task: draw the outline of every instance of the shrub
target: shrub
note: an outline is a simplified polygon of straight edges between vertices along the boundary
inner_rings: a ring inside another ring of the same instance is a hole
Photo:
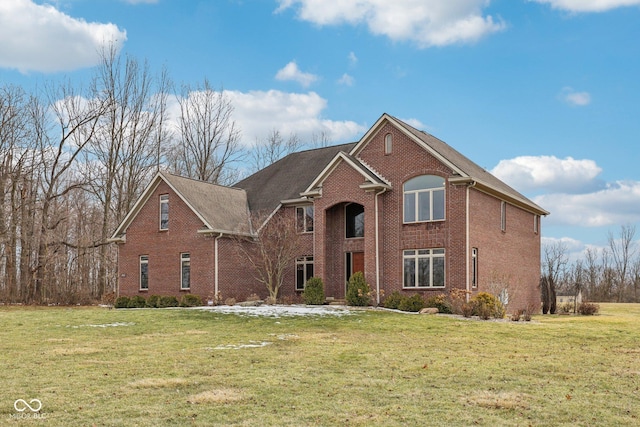
[[[583,302],[578,305],[578,313],[582,315],[594,315],[598,313],[599,311],[599,305],[594,303],[584,302]]]
[[[366,283],[363,272],[355,272],[350,278],[347,287],[346,301],[348,305],[355,306],[365,306],[369,305],[371,294],[370,286]]]
[[[427,299],[425,303],[425,307],[433,307],[438,309],[439,313],[443,313],[452,314],[452,308],[450,303],[447,299],[447,296],[444,294],[437,294],[439,295],[432,296]]]
[[[475,308],[473,303],[469,302],[464,302],[463,304],[462,302],[460,309],[461,309],[461,313],[464,317],[468,318],[472,316],[474,313]]]
[[[524,310],[517,310],[511,314],[511,320],[515,322],[518,322],[520,319],[522,315]]]
[[[254,293],[250,295],[246,298],[246,301],[255,302],[255,301],[259,301],[261,300],[259,296],[256,294]]]
[[[128,304],[128,308],[141,308],[146,307],[146,302],[145,298],[139,295],[134,295],[136,296],[131,297]]]
[[[147,298],[146,306],[152,308],[158,308],[159,306],[160,295],[150,295],[148,299]]]
[[[180,307],[195,307],[202,306],[202,300],[200,296],[191,294],[186,294],[184,295],[183,295],[180,301]]]
[[[302,295],[304,303],[310,305],[320,305],[324,304],[325,300],[324,286],[321,278],[317,277],[312,277],[306,282],[303,294]]]
[[[486,320],[492,317],[497,318],[504,318],[505,314],[505,309],[503,305],[497,297],[491,294],[484,292],[480,292],[472,298],[472,302],[474,305],[474,314],[485,320]]]
[[[114,305],[115,308],[127,308],[129,304],[130,298],[126,296],[120,296],[115,300]]]
[[[236,304],[236,299],[232,297],[230,297],[225,299],[225,305],[230,306],[232,306]]]
[[[467,295],[470,293],[464,289],[456,288],[450,290],[449,295],[449,299],[451,307],[451,312],[455,314],[464,314],[463,305],[467,303]]]
[[[394,309],[398,309],[399,305],[403,298],[399,291],[394,291],[384,300],[383,305],[385,308]]]
[[[172,307],[177,307],[179,304],[178,299],[174,296],[163,296],[159,298],[158,306],[159,308]]]
[[[568,314],[574,311],[574,304],[570,302],[568,302],[559,306],[559,313],[562,314]]]
[[[403,297],[398,307],[399,310],[411,312],[417,312],[424,308],[425,304],[424,300],[420,294],[415,294],[410,297]]]

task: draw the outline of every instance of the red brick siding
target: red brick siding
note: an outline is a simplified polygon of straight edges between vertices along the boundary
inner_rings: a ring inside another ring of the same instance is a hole
[[[126,243],[119,245],[119,294],[128,296],[139,295],[174,295],[178,297],[186,293],[196,294],[204,298],[213,291],[214,273],[213,238],[197,233],[203,224],[188,206],[165,183],[161,182],[126,231]],[[184,252],[189,252],[191,260],[191,287],[189,291],[180,289],[181,264],[180,255]],[[159,196],[163,194],[169,194],[169,226],[167,231],[159,231]],[[139,290],[139,259],[141,255],[149,255],[149,289],[145,291]]]

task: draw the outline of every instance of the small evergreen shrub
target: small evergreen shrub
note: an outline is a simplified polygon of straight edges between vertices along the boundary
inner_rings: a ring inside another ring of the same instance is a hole
[[[317,277],[312,277],[306,282],[304,290],[302,294],[303,300],[305,304],[312,305],[320,305],[324,304],[325,300],[324,286],[321,278]]]
[[[445,294],[437,294],[439,295],[432,296],[427,299],[425,303],[425,307],[432,307],[438,309],[439,313],[443,313],[450,314],[452,313],[452,307]]]
[[[371,294],[370,286],[366,283],[363,272],[355,272],[350,278],[347,287],[346,301],[348,305],[355,306],[365,306],[369,305]]]
[[[142,308],[146,307],[146,302],[145,298],[140,295],[136,295],[132,297],[131,297],[128,304],[128,308]]]
[[[391,309],[398,309],[401,301],[402,301],[403,297],[400,293],[399,291],[394,291],[385,299],[383,303],[383,307]]]
[[[504,318],[505,314],[506,314],[504,306],[496,296],[485,292],[481,292],[472,298],[472,302],[474,305],[474,314],[485,320],[486,320],[492,317],[499,319]]]
[[[127,308],[129,304],[130,298],[127,296],[121,296],[115,299],[114,306],[116,308]]]
[[[583,302],[578,305],[578,313],[582,315],[594,315],[598,313],[599,311],[599,305],[594,303],[587,302]]]
[[[191,294],[184,294],[181,299],[179,306],[182,307],[195,307],[202,306],[202,300],[200,296]]]
[[[161,296],[158,303],[158,307],[160,308],[171,307],[175,307],[179,306],[179,304],[178,299],[174,296]]]
[[[418,312],[425,307],[425,302],[423,298],[420,294],[415,294],[410,297],[404,297],[400,302],[398,309],[402,311],[414,312]]]
[[[150,295],[148,299],[147,298],[146,306],[150,308],[158,308],[159,306],[160,295]]]

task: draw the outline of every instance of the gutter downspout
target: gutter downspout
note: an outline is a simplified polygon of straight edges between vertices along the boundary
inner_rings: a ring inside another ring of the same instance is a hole
[[[465,217],[466,239],[466,302],[470,301],[471,286],[470,285],[471,278],[470,275],[470,259],[471,255],[470,240],[470,188],[475,186],[475,181],[471,181],[466,187],[466,208]]]
[[[224,235],[221,233],[215,238],[214,245],[214,256],[215,260],[214,281],[214,300],[217,304],[217,300],[219,291],[219,244],[218,240]]]
[[[379,241],[379,209],[378,196],[386,192],[388,189],[384,188],[375,194],[375,239],[376,261],[376,295],[377,305],[381,304],[380,303],[380,264]]]

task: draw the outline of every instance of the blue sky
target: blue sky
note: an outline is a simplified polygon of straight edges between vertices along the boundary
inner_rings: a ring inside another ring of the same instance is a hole
[[[102,43],[114,39],[123,53],[148,62],[155,72],[166,66],[174,83],[196,85],[205,79],[228,92],[235,106],[235,116],[247,145],[274,129],[297,133],[304,141],[323,131],[335,143],[358,140],[384,111],[439,137],[553,213],[542,222],[545,241],[563,239],[574,253],[590,245],[605,246],[608,231],[617,232],[622,224],[640,225],[640,0],[217,0],[4,0],[0,6],[0,83],[16,83],[28,88],[65,77],[87,83]]]

